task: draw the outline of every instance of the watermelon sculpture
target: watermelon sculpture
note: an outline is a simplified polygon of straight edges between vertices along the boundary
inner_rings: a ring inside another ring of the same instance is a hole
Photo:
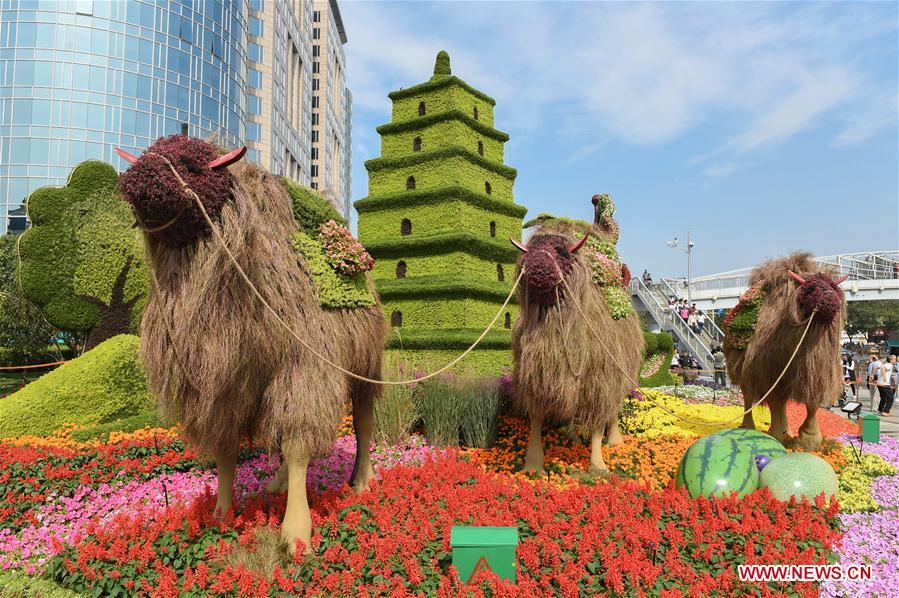
[[[788,453],[781,443],[769,435],[758,431],[741,428],[733,428],[716,432],[713,436],[735,440],[739,443],[740,447],[748,451],[754,458],[761,455],[767,456],[770,460]]]
[[[755,454],[775,453],[772,445],[767,444],[767,440],[777,443],[765,435],[760,433],[756,437],[750,430],[725,430],[697,440],[688,448],[680,462],[676,476],[676,487],[684,487],[692,498],[703,496],[725,496],[735,491],[742,497],[758,488],[759,475],[755,460]]]
[[[839,488],[838,478],[831,465],[819,456],[809,453],[790,453],[773,459],[760,474],[759,487],[767,487],[776,499],[786,501],[793,497],[798,500],[805,497],[812,501],[816,495],[823,493],[827,499],[837,495]]]

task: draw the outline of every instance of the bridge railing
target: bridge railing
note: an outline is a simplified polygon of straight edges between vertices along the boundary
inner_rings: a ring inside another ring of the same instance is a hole
[[[661,304],[654,293],[638,278],[632,278],[630,285],[631,291],[638,296],[656,320],[664,328],[669,328],[674,332],[678,339],[701,363],[703,369],[712,369],[713,359],[710,349],[705,344],[689,327],[680,316],[676,314],[666,306]]]

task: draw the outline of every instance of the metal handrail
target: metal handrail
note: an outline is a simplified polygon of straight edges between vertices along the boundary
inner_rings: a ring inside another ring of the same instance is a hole
[[[707,315],[706,321],[704,326],[712,340],[722,343],[724,342],[724,333],[717,325],[710,316]],[[681,297],[680,293],[673,287],[669,281],[669,279],[661,278],[661,285],[664,285],[663,292],[670,296]],[[678,282],[686,282],[681,279],[672,279]],[[674,315],[682,320],[683,320],[678,313]],[[692,290],[696,290],[695,283]]]

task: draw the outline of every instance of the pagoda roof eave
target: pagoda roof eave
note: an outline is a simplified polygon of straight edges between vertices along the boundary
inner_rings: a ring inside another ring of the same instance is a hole
[[[380,157],[369,160],[364,163],[367,170],[370,173],[386,168],[411,166],[434,160],[455,157],[462,157],[475,164],[513,181],[517,175],[517,170],[504,164],[491,161],[464,147],[453,145],[428,152],[418,152],[397,157]]]
[[[474,119],[463,112],[458,110],[451,111],[419,117],[409,120],[387,123],[377,127],[376,131],[381,135],[408,131],[426,127],[436,123],[448,120],[456,120],[460,121],[486,136],[502,142],[510,140],[508,134]]]
[[[523,218],[527,212],[527,207],[510,201],[501,200],[482,192],[473,191],[459,185],[451,185],[443,187],[413,190],[381,195],[368,196],[354,202],[354,206],[359,213],[373,212],[385,209],[392,209],[431,205],[452,201],[462,201],[481,208],[513,217]]]
[[[482,92],[474,88],[461,79],[453,75],[447,76],[440,76],[423,83],[415,85],[411,87],[393,91],[387,94],[391,100],[397,100],[449,86],[456,85],[464,89],[473,95],[494,106],[496,102],[493,98]]]

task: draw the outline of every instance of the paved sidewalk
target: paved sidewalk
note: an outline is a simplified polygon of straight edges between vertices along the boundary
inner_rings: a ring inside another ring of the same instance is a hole
[[[880,417],[880,427],[881,435],[899,439],[899,406],[894,405],[892,415],[887,417]],[[863,407],[860,417],[862,417],[873,412],[876,408],[879,401],[879,397],[875,395],[873,406],[867,387],[863,386],[858,390],[858,400],[862,403]],[[830,410],[848,419],[847,415],[837,408]]]

